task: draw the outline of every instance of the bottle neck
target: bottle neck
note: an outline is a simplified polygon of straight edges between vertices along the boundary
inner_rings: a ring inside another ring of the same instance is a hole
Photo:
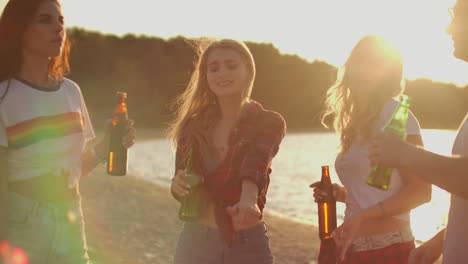
[[[193,149],[190,149],[187,159],[185,168],[185,172],[190,172],[192,170],[193,156]]]
[[[330,195],[329,199],[332,200],[333,192],[331,180],[328,166],[322,166],[322,174],[320,186],[320,189]]]
[[[121,104],[125,105],[126,104],[127,94],[124,92],[118,92],[117,95],[117,104]]]
[[[325,177],[330,178],[329,169],[329,167],[327,166],[322,166],[322,178]]]

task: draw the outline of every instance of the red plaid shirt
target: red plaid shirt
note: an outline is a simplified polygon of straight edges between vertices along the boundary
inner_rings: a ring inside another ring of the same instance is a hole
[[[203,187],[208,193],[215,203],[215,212],[217,224],[221,229],[228,243],[232,240],[234,232],[230,218],[225,212],[225,208],[235,204],[240,200],[242,181],[247,180],[255,182],[258,187],[259,192],[257,204],[262,212],[266,202],[266,196],[270,180],[269,176],[271,172],[271,163],[273,158],[278,152],[280,143],[286,132],[286,124],[282,116],[276,112],[265,110],[259,103],[252,101],[242,113],[236,126],[233,130],[229,138],[229,148],[225,158],[215,170],[209,172],[203,167],[202,162],[197,161],[197,171],[202,177]],[[176,155],[176,169],[183,169],[185,164],[189,147],[185,146],[179,142]]]

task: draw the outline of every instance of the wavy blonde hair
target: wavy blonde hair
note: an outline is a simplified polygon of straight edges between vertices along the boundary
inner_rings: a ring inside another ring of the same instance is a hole
[[[400,52],[386,40],[380,36],[370,35],[362,38],[354,47],[345,63],[339,70],[336,82],[327,92],[327,97],[325,101],[325,110],[322,116],[322,124],[328,127],[326,121],[329,116],[333,116],[333,126],[335,130],[340,136],[340,141],[341,153],[347,151],[355,140],[357,140],[359,135],[362,140],[368,140],[372,135],[372,129],[381,112],[383,105],[390,99],[402,93],[404,89],[403,80],[403,61]],[[374,55],[385,68],[382,78],[378,80],[376,87],[357,87],[351,83],[349,71],[358,64],[367,59],[369,55]]]
[[[194,147],[200,150],[202,155],[206,153],[208,147],[212,144],[208,136],[213,124],[212,120],[220,115],[220,111],[216,95],[209,89],[207,78],[208,59],[210,55],[214,50],[223,49],[229,49],[238,53],[247,67],[249,76],[247,85],[242,93],[242,97],[245,102],[249,102],[256,73],[253,56],[248,48],[243,42],[230,39],[222,39],[220,40],[201,40],[196,46],[198,57],[194,72],[193,72],[186,90],[177,99],[175,104],[176,110],[175,117],[169,128],[168,136],[171,141],[174,148],[177,148],[179,143],[183,140],[188,147]]]

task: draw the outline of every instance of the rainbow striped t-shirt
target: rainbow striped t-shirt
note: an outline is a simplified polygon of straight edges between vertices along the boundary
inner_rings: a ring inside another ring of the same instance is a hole
[[[62,83],[53,89],[46,89],[35,86],[23,80],[17,79],[10,79],[9,88],[5,97],[0,103],[0,146],[7,147],[8,151],[7,159],[9,168],[8,173],[9,181],[14,181],[32,178],[46,174],[54,174],[61,175],[65,172],[70,174],[69,187],[74,187],[81,173],[81,155],[87,141],[92,140],[95,136],[81,92],[77,84],[68,79],[64,79]],[[0,85],[0,96],[5,93],[9,81],[2,81]]]

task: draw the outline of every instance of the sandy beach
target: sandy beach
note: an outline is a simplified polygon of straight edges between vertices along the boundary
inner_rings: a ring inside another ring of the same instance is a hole
[[[172,264],[174,250],[179,232],[183,224],[177,217],[178,203],[171,197],[169,189],[163,186],[153,184],[133,176],[115,177],[106,175],[103,167],[97,167],[93,173],[82,179],[80,188],[81,190],[87,240],[91,259],[97,264]],[[319,241],[316,226],[297,222],[271,214],[265,213],[265,220],[268,226],[271,247],[277,263],[286,264],[308,264],[315,263]]]
[[[105,167],[101,165],[94,170],[90,175],[82,178],[80,185],[89,253],[94,264],[171,264],[173,260],[173,255],[178,236],[183,224],[177,217],[179,205],[172,197],[168,187],[152,183],[131,175],[120,177],[110,176],[105,173]],[[264,219],[267,224],[271,247],[277,264],[315,264],[320,243],[316,226],[295,221],[266,212]],[[143,129],[138,131],[138,140],[147,140],[164,137],[164,130]],[[440,258],[435,264],[441,264]]]

